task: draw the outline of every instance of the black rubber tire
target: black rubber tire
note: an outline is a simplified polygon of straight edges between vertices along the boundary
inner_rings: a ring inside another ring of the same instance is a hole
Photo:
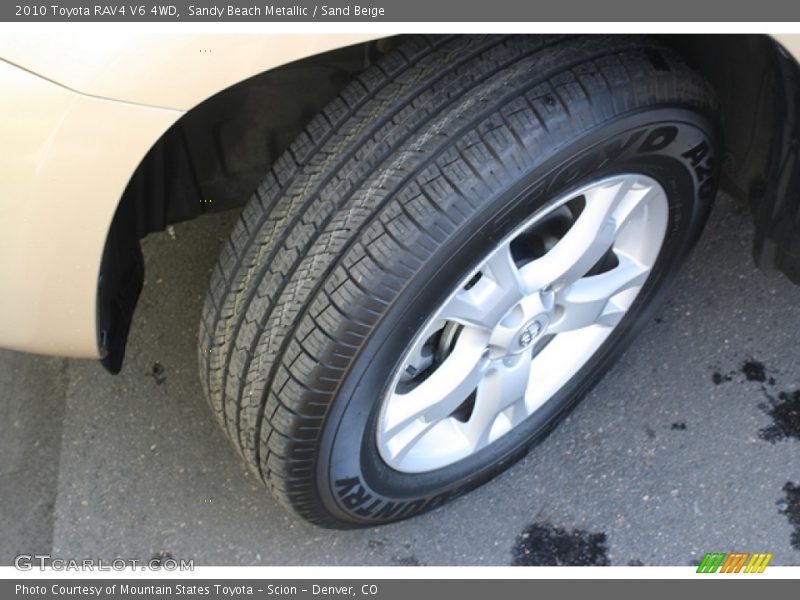
[[[359,76],[320,114],[274,166],[245,208],[214,270],[200,329],[200,376],[214,411],[236,447],[281,503],[309,521],[329,527],[356,527],[394,521],[434,508],[495,476],[537,443],[601,375],[639,328],[702,229],[716,189],[717,110],[709,85],[670,51],[651,38],[624,36],[406,37],[378,63]],[[413,475],[395,472],[382,462],[375,446],[376,405],[400,357],[431,308],[477,264],[482,252],[552,196],[599,177],[630,170],[654,177],[667,191],[670,209],[667,237],[652,274],[627,316],[590,362],[554,398],[522,424],[474,456],[432,473]]]

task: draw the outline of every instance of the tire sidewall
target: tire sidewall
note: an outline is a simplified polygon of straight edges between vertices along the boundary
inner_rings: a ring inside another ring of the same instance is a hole
[[[405,518],[433,509],[484,482],[520,458],[552,429],[609,367],[645,323],[702,229],[716,189],[714,158],[716,128],[703,116],[684,108],[661,108],[646,110],[616,118],[567,143],[527,172],[508,177],[507,183],[446,240],[393,301],[349,366],[326,418],[317,463],[317,485],[321,500],[336,519],[354,524],[377,523]],[[429,307],[440,306],[453,289],[479,264],[482,257],[518,225],[552,200],[597,179],[626,172],[642,173],[658,181],[667,193],[669,214],[664,244],[648,279],[624,319],[593,356],[560,391],[522,423],[484,449],[452,465],[426,473],[410,474],[394,471],[383,462],[376,447],[376,424],[381,401],[407,348],[430,315]]]

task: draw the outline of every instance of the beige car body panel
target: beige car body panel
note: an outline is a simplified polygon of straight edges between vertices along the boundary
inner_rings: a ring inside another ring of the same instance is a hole
[[[782,34],[773,36],[773,38],[785,48],[795,59],[800,60],[800,35],[794,34]]]
[[[178,34],[102,33],[87,35],[27,33],[17,35],[6,32],[0,39],[0,162],[0,347],[55,355],[98,358],[96,311],[97,276],[107,234],[116,206],[135,168],[162,133],[187,111],[215,93],[256,74],[308,56],[383,36],[373,35]],[[800,56],[800,35],[774,36],[795,57]]]
[[[53,355],[98,358],[96,299],[98,272],[109,226],[121,195],[138,164],[164,131],[188,110],[214,94],[253,75],[302,58],[376,37],[363,35],[273,35],[145,34],[83,36],[26,33],[22,35],[6,34],[0,37],[0,174],[0,347]]]

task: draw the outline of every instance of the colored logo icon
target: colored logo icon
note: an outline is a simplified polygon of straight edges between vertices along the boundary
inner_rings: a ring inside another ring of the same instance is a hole
[[[763,573],[773,556],[773,553],[706,553],[703,559],[697,569],[696,573]]]

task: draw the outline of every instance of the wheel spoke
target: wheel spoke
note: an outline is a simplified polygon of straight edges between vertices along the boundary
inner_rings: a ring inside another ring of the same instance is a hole
[[[477,388],[475,403],[470,419],[464,425],[462,429],[472,450],[477,450],[490,443],[493,426],[502,412],[524,400],[529,381],[531,365],[531,352],[527,352],[494,362]]]
[[[383,419],[383,425],[387,440],[392,441],[396,436],[394,443],[386,443],[397,453],[402,449],[397,445],[404,441],[409,442],[417,439],[404,429],[411,427],[412,431],[419,431],[419,425],[413,422],[422,420],[428,423],[434,423],[448,416],[475,390],[486,371],[489,361],[484,355],[486,344],[486,336],[477,329],[465,329],[459,336],[451,353],[425,380],[407,393],[393,393]]]
[[[442,421],[428,421],[421,419],[416,419],[406,423],[403,427],[395,429],[395,433],[385,441],[385,449],[388,453],[388,455],[395,463],[400,464],[421,438]]]
[[[618,233],[633,212],[647,201],[654,188],[629,180],[622,180],[598,187],[585,193],[586,205],[574,224],[549,252],[525,266],[521,272],[528,289],[541,289],[548,286],[563,287],[575,282],[586,274],[610,249]]]
[[[481,271],[484,275],[490,278],[500,287],[505,289],[514,291],[522,295],[526,292],[520,272],[512,256],[511,251],[510,244],[505,244],[500,248],[482,265]]]
[[[619,265],[605,273],[583,278],[574,283],[559,294],[556,302],[563,307],[563,316],[548,328],[548,333],[559,333],[598,324],[609,326],[615,326],[626,310],[613,303],[613,297],[623,291],[641,286],[648,276],[650,269],[636,261],[626,254],[618,253]]]
[[[470,288],[461,290],[446,303],[440,314],[440,318],[483,329],[492,329],[511,307],[525,295],[521,273],[515,264],[511,255],[510,246],[507,244],[502,247],[485,262],[480,268],[481,278]]]

